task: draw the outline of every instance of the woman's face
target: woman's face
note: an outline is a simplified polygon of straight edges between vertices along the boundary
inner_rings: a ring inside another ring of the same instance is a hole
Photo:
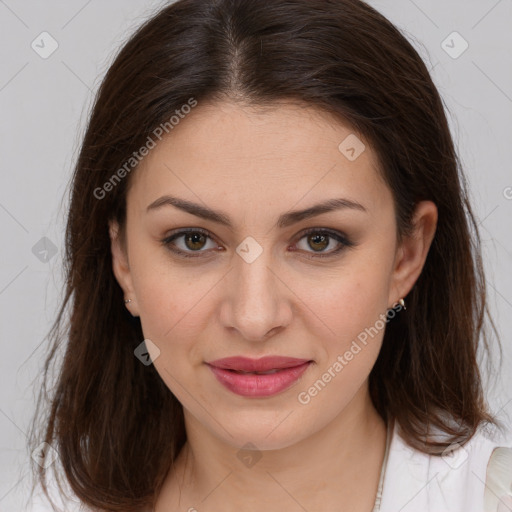
[[[384,332],[386,311],[410,290],[421,270],[434,230],[398,246],[392,193],[378,175],[376,156],[365,140],[357,139],[351,128],[310,107],[281,104],[262,112],[231,103],[199,105],[147,155],[133,175],[127,199],[126,253],[115,238],[116,225],[112,224],[114,271],[124,291],[130,312],[140,317],[145,338],[151,340],[150,349],[158,373],[184,407],[186,421],[238,448],[250,442],[262,449],[284,448],[318,432],[356,404],[367,404],[367,378],[378,355]],[[307,361],[269,362],[269,367],[296,366],[266,375],[233,373],[232,368],[251,370],[235,361],[230,370],[216,370],[209,363],[235,356],[256,359],[275,355]],[[435,206],[423,202],[422,218],[435,222]],[[330,201],[331,207],[316,209]]]

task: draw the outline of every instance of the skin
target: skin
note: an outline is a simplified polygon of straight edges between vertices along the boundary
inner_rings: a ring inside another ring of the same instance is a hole
[[[348,160],[337,147],[353,130],[349,126],[309,106],[283,102],[266,111],[227,101],[199,105],[147,155],[132,176],[127,198],[126,238],[119,236],[119,225],[110,222],[114,273],[127,298],[129,312],[140,317],[144,333],[161,351],[153,362],[162,379],[184,407],[187,442],[163,484],[155,511],[295,511],[346,510],[368,512],[373,508],[385,447],[386,425],[373,406],[368,393],[368,377],[381,347],[384,329],[380,330],[307,405],[299,402],[298,394],[309,389],[350,347],[357,336],[408,293],[421,273],[437,224],[437,209],[431,201],[417,203],[414,234],[398,243],[392,194],[379,175],[377,158],[367,141],[360,137],[366,148],[355,161]],[[272,398],[240,397],[220,385],[205,362],[236,355],[257,358],[267,355],[283,355],[315,361],[298,382]],[[346,198],[364,205],[366,211],[344,208],[312,217],[284,228],[276,227],[277,217],[292,210],[301,210],[331,198]],[[223,212],[233,222],[230,228],[168,205],[148,212],[147,206],[167,193]],[[207,229],[212,236],[187,244],[184,236],[174,240],[174,247],[201,256],[181,259],[160,242],[175,229]],[[302,235],[306,228],[327,228],[345,235],[355,245],[324,259],[317,255],[331,253],[341,245],[332,237],[323,246],[314,235]],[[264,251],[249,264],[235,250],[247,236],[254,238]],[[249,442],[256,446],[257,463],[248,468],[236,455]]]

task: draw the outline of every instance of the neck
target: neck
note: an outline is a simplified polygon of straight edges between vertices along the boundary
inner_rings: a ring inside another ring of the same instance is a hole
[[[256,458],[241,461],[239,448],[227,444],[214,435],[187,413],[185,417],[187,441],[176,461],[175,468],[168,474],[157,503],[156,512],[178,510],[178,506],[190,511],[227,512],[232,510],[259,511],[264,507],[267,512],[286,510],[347,510],[354,512],[370,512],[373,508],[385,451],[386,425],[373,406],[366,388],[360,390],[348,406],[324,428],[297,443],[280,449],[257,452],[243,452]]]

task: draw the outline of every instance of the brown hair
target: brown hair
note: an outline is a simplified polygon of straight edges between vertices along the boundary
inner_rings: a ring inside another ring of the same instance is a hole
[[[133,511],[152,505],[167,473],[186,439],[182,408],[153,367],[140,364],[133,351],[144,339],[139,318],[132,318],[123,305],[123,294],[113,274],[107,220],[114,219],[124,228],[126,192],[130,176],[118,180],[101,199],[96,192],[143,146],[152,132],[192,98],[200,102],[230,99],[264,108],[280,100],[296,100],[335,115],[366,137],[379,157],[383,175],[393,194],[399,238],[410,232],[413,209],[419,200],[432,200],[438,207],[438,226],[422,273],[406,299],[407,309],[387,324],[381,353],[370,375],[370,393],[380,415],[397,421],[407,442],[423,452],[438,454],[453,442],[466,443],[482,424],[495,422],[486,410],[477,358],[478,348],[489,351],[484,319],[488,314],[477,224],[473,215],[441,99],[422,59],[400,32],[378,12],[359,0],[178,0],[144,23],[123,47],[99,87],[74,172],[66,238],[66,294],[50,336],[53,341],[46,364],[36,417],[45,403],[49,404],[40,437],[35,427],[31,435],[35,446],[44,440],[58,450],[60,468],[75,495],[87,505],[109,511]],[[66,340],[54,388],[48,392],[50,375],[62,342]],[[36,465],[35,472],[46,493],[47,471]],[[442,441],[427,437],[433,427],[446,435]]]

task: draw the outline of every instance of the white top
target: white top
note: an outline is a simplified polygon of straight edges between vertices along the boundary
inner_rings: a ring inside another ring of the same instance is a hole
[[[479,431],[463,448],[457,445],[451,453],[441,457],[426,454],[409,446],[399,434],[399,427],[391,425],[388,434],[388,440],[384,462],[381,474],[381,489],[377,496],[374,512],[512,512],[512,439],[500,442],[494,441]]]
[[[475,435],[471,441],[448,457],[429,456],[407,445],[399,434],[399,428],[392,425],[388,430],[386,449],[377,498],[373,512],[512,512],[512,436],[501,442],[492,441],[481,433]],[[50,512],[50,508],[44,497],[34,502],[31,512]],[[92,510],[79,505],[75,500],[75,503],[65,502],[64,509],[69,512],[82,512]],[[51,477],[49,483],[53,497],[59,495]]]

